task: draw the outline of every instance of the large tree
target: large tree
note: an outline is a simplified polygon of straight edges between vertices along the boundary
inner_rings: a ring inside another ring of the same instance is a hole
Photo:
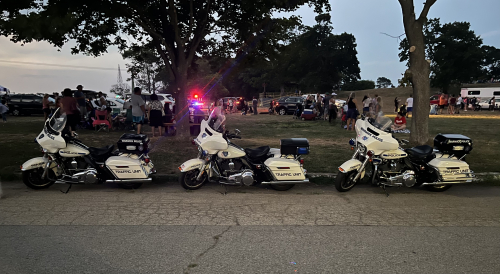
[[[391,86],[392,86],[392,84],[391,80],[385,77],[379,77],[376,82],[377,83],[376,86],[378,88],[387,88]]]
[[[180,118],[187,110],[187,93],[186,88],[189,68],[196,54],[202,50],[210,50],[208,41],[215,41],[213,33],[221,33],[222,43],[226,43],[228,50],[234,50],[235,57],[242,56],[255,47],[271,30],[285,20],[273,19],[274,13],[293,11],[305,4],[314,5],[316,12],[330,11],[328,0],[296,0],[292,1],[272,0],[257,0],[253,1],[233,0],[100,0],[75,1],[71,0],[27,0],[23,1],[3,0],[0,4],[0,35],[10,36],[12,41],[25,43],[44,40],[60,48],[72,39],[77,43],[72,49],[74,53],[84,53],[97,56],[104,53],[112,45],[117,45],[122,49],[134,44],[152,43],[164,62],[170,77]],[[180,136],[188,133],[187,119],[182,119],[179,125]]]
[[[427,20],[427,16],[430,8],[437,0],[426,0],[423,8],[417,19],[415,14],[413,0],[398,0],[402,9],[403,21],[406,37],[409,43],[409,67],[407,74],[412,84],[413,89],[414,101],[413,116],[411,124],[412,128],[410,139],[413,143],[425,144],[429,141],[428,136],[429,105],[430,85],[430,62],[426,61],[423,27]]]

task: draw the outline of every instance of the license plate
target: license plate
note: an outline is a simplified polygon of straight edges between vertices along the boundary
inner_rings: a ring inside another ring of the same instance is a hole
[[[453,150],[455,151],[464,150],[464,146],[453,146]]]

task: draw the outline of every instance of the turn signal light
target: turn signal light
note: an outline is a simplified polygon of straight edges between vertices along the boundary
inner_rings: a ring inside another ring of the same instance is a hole
[[[196,144],[194,140],[193,138],[191,141],[191,142],[193,145],[197,145]]]
[[[374,151],[370,150],[367,152],[367,156],[372,157],[374,155]]]
[[[301,163],[303,166],[304,162],[304,159],[300,159],[299,163],[300,161],[300,165]]]
[[[146,158],[144,159],[145,163],[149,163],[150,161],[150,159],[148,158]]]
[[[342,168],[340,166],[339,169],[338,167],[339,171],[344,172],[346,171]]]

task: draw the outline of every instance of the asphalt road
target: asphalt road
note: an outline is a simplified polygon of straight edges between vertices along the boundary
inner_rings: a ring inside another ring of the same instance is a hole
[[[378,188],[360,186],[347,193],[338,193],[332,187],[309,185],[297,187],[287,192],[277,192],[270,189],[253,187],[246,188],[228,187],[228,194],[223,196],[224,188],[216,185],[210,185],[197,191],[186,192],[175,183],[153,183],[136,190],[124,190],[112,185],[75,186],[68,194],[62,194],[63,185],[56,185],[49,189],[40,191],[29,190],[20,183],[3,183],[3,196],[0,200],[0,273],[500,273],[500,187],[468,186],[456,186],[444,193],[433,193],[418,189],[389,189],[389,198]]]

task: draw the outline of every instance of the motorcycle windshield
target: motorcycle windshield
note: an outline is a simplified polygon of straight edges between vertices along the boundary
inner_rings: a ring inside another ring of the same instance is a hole
[[[215,107],[212,111],[208,119],[208,123],[211,129],[212,128],[214,130],[219,132],[222,131],[223,127],[222,127],[226,119],[225,115],[220,106],[219,107]]]
[[[67,117],[66,114],[61,114],[61,111],[59,107],[52,115],[52,116],[46,125],[46,126],[50,127],[53,131],[60,132],[64,129],[67,121]]]
[[[369,123],[373,126],[382,131],[386,131],[390,128],[392,124],[392,120],[386,116],[380,115],[376,117],[378,118],[371,118],[369,119]]]

